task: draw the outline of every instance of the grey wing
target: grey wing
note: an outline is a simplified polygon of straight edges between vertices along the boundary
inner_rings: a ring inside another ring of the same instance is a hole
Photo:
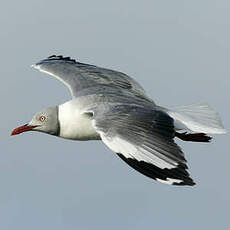
[[[58,56],[53,55],[48,58],[41,61],[32,66],[39,70],[55,77],[65,84],[69,89],[73,97],[77,97],[79,92],[84,89],[91,87],[94,87],[100,85],[107,85],[120,88],[134,92],[136,94],[140,95],[149,99],[144,90],[139,84],[126,74],[116,71],[78,62],[68,57]]]
[[[162,111],[145,108],[133,105],[123,105],[109,105],[106,109],[98,108],[94,111],[93,119],[93,123],[96,130],[100,135],[103,142],[129,165],[141,173],[151,178],[164,183],[178,185],[193,185],[195,184],[189,176],[187,170],[186,161],[183,153],[179,146],[173,140],[175,132],[172,118]]]

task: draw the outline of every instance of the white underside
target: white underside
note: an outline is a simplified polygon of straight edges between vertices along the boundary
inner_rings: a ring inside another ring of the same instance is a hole
[[[80,108],[76,102],[72,100],[65,103],[59,106],[59,111],[60,133],[60,137],[76,140],[96,140],[100,139],[100,136],[92,125],[92,120],[81,111]]]

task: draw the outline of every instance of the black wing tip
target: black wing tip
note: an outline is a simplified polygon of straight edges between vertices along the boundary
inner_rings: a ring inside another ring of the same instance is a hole
[[[46,60],[61,60],[68,61],[76,63],[76,60],[69,57],[65,57],[61,55],[53,55],[49,56]]]
[[[183,181],[179,183],[172,183],[172,185],[181,186],[193,186],[197,184],[190,178],[188,178],[188,179]]]
[[[166,184],[176,186],[193,186],[197,184],[189,177],[185,179],[181,179],[167,178],[163,179],[157,178],[156,179],[154,178],[151,179],[155,179],[155,180],[164,184]],[[172,182],[175,181],[178,180],[178,182]]]
[[[190,178],[189,174],[186,169],[188,168],[185,164],[181,164],[176,167],[177,168],[167,169],[161,169],[154,165],[143,161],[139,161],[133,158],[127,158],[123,155],[119,153],[116,154],[129,165],[142,174],[150,178],[165,184],[181,186],[194,186],[195,182]]]
[[[80,66],[86,66],[97,67],[95,66],[90,64],[86,64],[81,62],[79,62],[76,60],[68,56],[58,55],[52,55],[40,61],[34,65],[31,65],[34,67],[39,66],[45,64],[56,64],[60,63],[61,65],[61,63],[68,64],[76,64]]]

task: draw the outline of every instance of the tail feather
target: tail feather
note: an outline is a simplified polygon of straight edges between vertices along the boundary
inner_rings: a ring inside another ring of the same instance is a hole
[[[176,107],[167,111],[168,114],[173,118],[175,122],[174,123],[176,130],[190,130],[196,132],[205,133],[218,134],[222,134],[226,133],[226,131],[223,126],[221,119],[218,113],[211,108],[208,104],[202,103],[198,103],[200,104],[196,104],[185,106]]]

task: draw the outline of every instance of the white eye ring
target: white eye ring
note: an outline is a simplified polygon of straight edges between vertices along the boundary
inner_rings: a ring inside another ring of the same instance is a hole
[[[46,120],[46,117],[44,116],[40,116],[39,119],[42,123],[43,122]]]

